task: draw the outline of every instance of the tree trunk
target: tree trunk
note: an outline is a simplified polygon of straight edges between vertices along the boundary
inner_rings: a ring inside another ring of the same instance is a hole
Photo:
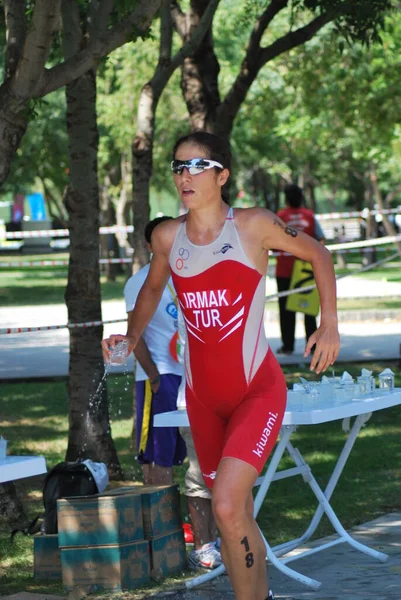
[[[184,60],[182,68],[181,86],[183,94],[189,113],[191,131],[202,129],[209,131],[213,131],[216,119],[216,112],[221,103],[218,86],[218,78],[220,67],[214,51],[213,42],[212,28],[210,27],[197,50]],[[181,31],[181,36],[184,41],[188,40],[198,25],[208,3],[206,0],[193,0],[188,16],[189,26],[185,33]]]
[[[363,180],[365,188],[364,197],[365,195],[365,205],[369,210],[366,220],[366,239],[373,239],[377,237],[377,233],[376,222],[374,218],[370,211],[372,210],[374,202],[373,199],[373,193],[372,186],[364,178]],[[365,252],[363,257],[362,264],[367,265],[373,264],[376,260],[376,247],[373,247],[372,249]]]
[[[100,225],[103,227],[115,225],[115,211],[109,195],[109,189],[111,184],[110,177],[106,175],[101,189],[100,200]],[[106,259],[118,258],[119,254],[117,241],[114,233],[100,234],[100,250],[101,258]],[[106,274],[107,282],[115,281],[119,266],[114,263],[108,262],[100,267],[100,271]]]
[[[375,198],[378,206],[382,212],[385,208],[383,198],[378,184],[376,170],[373,164],[371,170],[370,178],[372,185]],[[386,214],[382,213],[383,224],[387,235],[396,237],[397,233],[394,227],[390,222]],[[395,240],[394,244],[396,249],[401,256],[401,243]]]
[[[17,97],[12,91],[10,85],[4,84],[0,94],[0,187],[8,177],[15,154],[20,145],[27,128],[29,119],[27,105],[22,99]]]
[[[99,259],[99,195],[97,165],[98,136],[96,106],[96,73],[91,70],[67,86],[67,126],[69,137],[69,154],[70,182],[64,199],[70,218],[70,256],[66,297],[69,323],[101,321],[101,305]],[[121,477],[121,470],[111,434],[106,386],[102,384],[104,369],[100,343],[102,338],[103,327],[70,329],[70,353],[68,389],[69,393],[69,432],[67,460],[87,458],[107,464],[112,477]]]
[[[174,71],[190,53],[196,50],[209,29],[219,0],[203,0],[205,7],[203,16],[196,25],[195,30],[190,32],[181,49],[172,58],[172,36],[173,30],[171,1],[163,0],[160,11],[161,19],[161,30],[159,56],[159,60],[152,79],[143,86],[138,104],[137,127],[137,132],[132,145],[133,175],[133,208],[135,228],[133,238],[134,252],[133,273],[149,261],[149,257],[144,238],[144,229],[150,218],[149,189],[153,166],[153,151],[155,119],[158,102],[162,93]]]
[[[272,208],[273,213],[277,213],[280,208],[280,196],[283,188],[282,179],[280,175],[276,175],[274,185],[274,204]]]
[[[154,93],[150,82],[142,88],[138,111],[138,132],[132,144],[133,202],[134,227],[133,238],[134,253],[133,260],[133,273],[137,272],[143,266],[149,262],[149,254],[146,248],[144,237],[144,230],[150,218],[149,186],[153,168],[153,152],[154,122],[157,103],[154,98]]]
[[[123,227],[132,223],[132,219],[130,219],[130,213],[133,205],[131,187],[132,175],[131,162],[125,154],[121,158],[121,191],[117,201],[116,212],[116,222],[119,227]],[[133,245],[129,242],[133,240],[133,235],[125,231],[118,231],[116,235],[120,249],[122,249],[123,258],[127,258],[132,256]],[[127,266],[125,263],[124,268],[124,272]]]

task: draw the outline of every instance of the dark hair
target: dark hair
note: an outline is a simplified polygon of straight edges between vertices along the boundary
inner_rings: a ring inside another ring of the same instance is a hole
[[[172,154],[174,161],[177,150],[181,145],[186,143],[196,145],[202,148],[205,152],[207,158],[220,162],[224,167],[231,171],[231,152],[229,143],[225,140],[211,133],[203,131],[195,131],[178,139],[174,145]],[[229,186],[228,181],[222,188],[221,192],[223,201],[229,204]]]
[[[144,231],[144,235],[147,243],[151,244],[151,239],[153,231],[156,227],[158,225],[162,222],[168,220],[170,220],[174,217],[166,216],[162,216],[154,219],[147,224]]]
[[[302,205],[304,198],[302,189],[298,186],[294,184],[289,184],[285,186],[284,190],[286,202],[293,208],[298,208]]]

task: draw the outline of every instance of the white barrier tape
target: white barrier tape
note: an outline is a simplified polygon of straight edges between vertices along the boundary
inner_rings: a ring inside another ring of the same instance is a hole
[[[12,268],[29,267],[52,266],[67,266],[70,262],[67,260],[58,260],[50,261],[44,260],[42,261],[33,261],[11,262],[0,262],[0,268]],[[132,263],[132,259],[128,258],[122,258],[120,259],[114,258],[112,259],[100,259],[98,264],[125,264]]]
[[[381,245],[389,244],[401,241],[401,234],[394,236],[387,236],[380,238],[364,240],[355,242],[332,244],[326,246],[327,249],[332,252],[344,249],[355,248],[371,247]]]
[[[338,252],[343,253],[352,250],[361,249],[365,249],[365,252],[370,250],[377,246],[381,246],[397,242],[401,242],[401,234],[394,236],[387,236],[379,238],[363,240],[359,241],[351,242],[347,242],[335,244],[329,244],[325,246],[330,252]],[[276,253],[275,256],[291,256],[290,254],[281,252],[282,253]]]
[[[392,260],[395,258],[400,256],[398,251],[390,256],[358,269],[342,275],[336,277],[336,281],[353,275],[368,271],[374,268]],[[285,297],[296,293],[310,291],[316,288],[316,284],[312,285],[281,292],[274,294],[265,297],[265,301],[268,302],[278,298]]]
[[[320,221],[321,220],[331,220],[342,218],[357,218],[359,217],[366,218],[370,215],[387,214],[401,214],[401,205],[396,208],[392,209],[375,210],[365,209],[361,211],[332,212],[328,213],[316,214],[316,218]]]
[[[99,321],[62,325],[34,327],[1,328],[0,329],[0,335],[7,334],[25,333],[63,329],[88,328],[90,327],[122,322],[126,322],[126,318],[122,319],[103,321]],[[338,280],[350,276],[354,274],[369,271],[375,267],[390,261],[399,256],[398,252],[372,264],[338,277],[335,279]],[[304,287],[277,293],[265,297],[265,301],[268,302],[278,298],[288,296],[295,293],[309,291],[315,288],[317,285],[312,285]]]
[[[401,234],[397,236],[390,236],[374,239],[338,244],[327,245],[326,247],[330,252],[343,253],[351,253],[361,249],[362,252],[368,252],[377,246],[391,244],[397,241],[401,241]],[[68,266],[68,260],[60,261],[54,260],[50,261],[44,260],[41,261],[0,262],[0,268],[13,268],[28,267],[51,266]],[[99,264],[128,264],[132,262],[132,258],[114,258],[108,259],[104,258],[99,260]],[[271,252],[270,256],[274,257],[283,256],[292,256],[288,253],[282,252]],[[385,248],[377,248],[378,251],[385,251]]]
[[[370,215],[389,214],[401,214],[401,206],[393,209],[373,210],[366,209],[359,211],[332,212],[328,213],[316,214],[316,218],[320,221],[328,220],[332,220],[344,218],[356,218],[360,217],[365,218]],[[55,237],[64,237],[69,236],[69,229],[50,229],[48,230],[25,231],[5,232],[0,230],[0,239],[19,239],[32,238]],[[134,226],[132,225],[120,226],[119,225],[99,227],[99,234],[116,233],[129,233],[134,231]]]
[[[54,266],[64,266],[68,265],[69,261],[67,260],[59,260],[49,261],[45,260],[43,261],[32,261],[10,262],[0,262],[0,267],[5,268],[9,268],[31,267]]]
[[[6,334],[27,333],[42,331],[58,330],[63,329],[68,329],[87,328],[91,327],[100,326],[113,323],[126,322],[126,318],[122,319],[103,321],[97,321],[82,323],[77,323],[73,324],[71,323],[64,325],[57,325],[34,327],[22,327],[0,328],[0,335]]]
[[[55,237],[69,237],[69,229],[50,229],[48,230],[18,231],[12,232],[0,232],[0,239],[19,239],[32,238]],[[116,226],[99,227],[99,234],[133,232],[135,228],[131,225],[121,226],[114,225]]]

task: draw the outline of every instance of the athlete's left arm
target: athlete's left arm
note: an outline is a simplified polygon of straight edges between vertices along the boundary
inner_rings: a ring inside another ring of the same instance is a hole
[[[263,249],[268,250],[274,248],[291,254],[312,264],[315,279],[320,298],[321,310],[320,326],[314,334],[310,336],[305,349],[305,356],[309,355],[313,346],[316,345],[310,368],[319,374],[334,363],[339,353],[340,345],[338,326],[336,295],[336,282],[333,262],[329,251],[321,244],[310,236],[288,226],[285,222],[268,210],[261,209],[255,220],[255,224],[259,223],[258,228]]]

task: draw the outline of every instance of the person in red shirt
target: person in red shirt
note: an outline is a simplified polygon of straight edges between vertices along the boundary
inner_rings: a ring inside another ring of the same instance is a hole
[[[322,230],[314,215],[313,211],[302,206],[304,199],[303,193],[301,188],[294,184],[289,184],[284,188],[286,206],[287,207],[277,212],[277,216],[281,218],[291,228],[301,231],[322,242],[324,241],[324,235]],[[284,354],[289,355],[293,353],[295,341],[296,312],[287,310],[286,305],[288,296],[279,297],[280,328],[281,332],[282,346],[277,350],[277,354]],[[278,293],[289,290],[292,272],[296,257],[284,253],[277,256],[276,269],[276,278]],[[313,316],[305,314],[304,317],[306,340],[317,330],[316,318]]]

